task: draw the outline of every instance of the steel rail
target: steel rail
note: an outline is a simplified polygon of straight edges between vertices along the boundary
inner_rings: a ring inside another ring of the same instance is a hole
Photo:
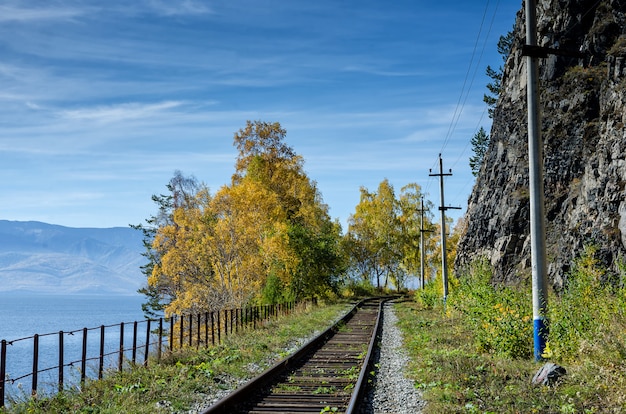
[[[363,396],[367,383],[366,378],[373,361],[372,360],[374,356],[374,350],[379,333],[381,325],[380,325],[384,300],[379,301],[378,313],[372,337],[371,337],[364,363],[363,364],[353,393],[348,406],[346,410],[346,414],[356,413]]]
[[[352,363],[341,360],[343,354],[343,359],[352,360],[360,359],[360,368],[358,378],[349,397],[342,397],[345,402],[341,405],[346,407],[346,413],[355,413],[367,384],[367,378],[379,329],[383,303],[385,299],[375,297],[377,308],[374,323],[369,325],[373,327],[366,341],[359,338],[359,318],[354,318],[360,310],[365,314],[368,310],[362,310],[367,304],[368,300],[361,301],[357,304],[338,321],[322,333],[308,342],[293,354],[279,362],[256,377],[206,409],[202,414],[248,412],[250,401],[259,400],[259,393],[278,383],[277,379],[285,376],[305,364],[304,360],[311,360],[312,354],[323,353],[317,359],[333,364],[334,368]],[[282,395],[279,405],[283,405],[283,408],[261,407],[258,412],[314,412],[318,413],[325,408],[324,402],[332,402],[332,395],[315,395],[310,391],[297,394]],[[346,333],[349,337],[344,344],[340,343],[332,344],[333,339],[351,320],[355,324],[356,332],[351,338],[350,333]],[[337,355],[337,347],[354,348],[361,344],[367,345],[367,350],[363,357],[350,356],[346,351],[341,355]],[[299,378],[303,381],[315,379],[315,375],[308,376],[302,373]],[[331,379],[320,375],[319,379],[320,383],[330,383]],[[334,347],[335,350],[322,351],[325,347]],[[304,407],[308,403],[310,407]]]

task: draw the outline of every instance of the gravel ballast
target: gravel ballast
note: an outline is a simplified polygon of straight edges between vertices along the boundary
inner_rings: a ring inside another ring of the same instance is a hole
[[[373,382],[368,392],[366,405],[360,410],[365,414],[391,413],[398,414],[409,414],[420,413],[425,405],[420,392],[414,386],[414,382],[404,376],[404,369],[410,360],[402,348],[402,334],[397,325],[397,320],[392,304],[386,303],[384,309],[382,331],[380,337],[380,345],[377,351],[377,367]]]

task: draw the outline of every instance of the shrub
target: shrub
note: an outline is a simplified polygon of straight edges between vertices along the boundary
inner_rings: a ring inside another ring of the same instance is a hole
[[[430,282],[432,283],[425,284],[424,288],[416,291],[414,295],[415,301],[419,304],[425,309],[433,309],[437,306],[442,304],[442,293],[441,295],[440,290],[436,287],[434,282]]]
[[[377,294],[376,288],[373,286],[369,280],[361,280],[349,279],[345,284],[343,290],[342,295],[346,297],[360,297],[373,296]]]
[[[566,287],[560,298],[553,300],[549,308],[550,333],[545,356],[561,360],[568,360],[575,359],[583,352],[587,354],[595,352],[599,355],[614,352],[623,353],[625,346],[624,329],[626,320],[624,314],[624,296],[626,292],[623,287],[614,287],[607,283],[602,282],[606,280],[607,271],[596,257],[597,247],[592,245],[584,246],[583,254],[574,261],[574,266],[568,277]]]
[[[531,306],[530,291],[526,292],[512,287],[500,286],[496,287],[491,284],[491,269],[488,260],[483,259],[473,262],[467,273],[460,278],[460,286],[451,294],[450,305],[464,315],[466,321],[475,333],[478,348],[483,351],[493,353],[510,358],[527,358],[531,356],[533,347],[532,340]]]

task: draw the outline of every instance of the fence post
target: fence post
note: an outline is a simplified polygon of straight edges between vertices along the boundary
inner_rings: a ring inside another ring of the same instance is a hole
[[[147,323],[146,332],[145,350],[144,357],[144,363],[143,361],[144,367],[148,365],[149,352],[150,338],[150,334],[151,320],[147,318],[146,325]]]
[[[135,365],[136,363],[137,340],[137,321],[134,321],[133,326],[133,333],[132,352],[132,364]]]
[[[101,324],[100,331],[100,349],[99,360],[98,379],[102,379],[103,375],[104,365],[104,357],[105,335],[105,326]]]
[[[59,392],[62,392],[64,387],[63,385],[64,379],[64,332],[59,330],[59,344],[58,367],[58,388]]]
[[[157,360],[160,362],[161,358],[162,348],[162,344],[163,324],[163,319],[161,316],[159,319],[158,338]]]
[[[184,348],[183,347],[184,335],[184,315],[181,315],[180,318],[180,336],[179,341],[180,349]]]
[[[224,309],[224,337],[227,337],[228,335],[228,310]]]
[[[241,322],[240,314],[240,310],[238,307],[235,311],[235,324],[236,322],[235,329],[236,334],[238,331],[239,326]]]
[[[208,343],[208,321],[209,313],[207,312],[206,311],[204,316],[205,334],[205,348],[207,348],[209,344]]]
[[[39,343],[39,335],[35,334],[33,338],[33,353],[32,380],[31,395],[35,397],[37,393],[38,371],[38,365]]]
[[[0,408],[4,406],[5,394],[5,390],[6,360],[6,356],[7,342],[3,339],[0,344]]]
[[[196,348],[197,350],[200,346],[201,340],[201,313],[199,313],[196,315],[197,321],[196,327],[197,335],[197,341]]]
[[[84,383],[86,378],[86,369],[87,347],[87,337],[88,331],[86,327],[83,330],[82,354],[81,363],[81,386],[85,384]]]
[[[189,336],[188,343],[190,348],[192,347],[193,335],[193,315],[191,314],[188,315],[189,325],[189,329],[188,327],[189,332]]]
[[[118,366],[118,370],[121,372],[123,369],[124,347],[124,327],[125,325],[123,321],[121,324],[120,322],[120,340],[119,345]]]
[[[229,312],[229,322],[230,332],[231,336],[233,332],[233,324],[234,326],[233,319],[233,309],[230,309]]]
[[[220,324],[221,326],[220,317],[220,313],[221,313],[218,309],[217,314],[217,339],[218,337],[217,343],[220,344],[221,342],[221,329]]]
[[[170,352],[173,352],[174,340],[174,315],[170,316],[170,325],[169,340],[169,344]]]

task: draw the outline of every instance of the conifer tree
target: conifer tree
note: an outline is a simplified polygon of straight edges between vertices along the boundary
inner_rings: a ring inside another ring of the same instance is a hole
[[[486,85],[486,86],[490,94],[484,94],[483,100],[488,106],[488,112],[490,117],[493,118],[496,103],[501,93],[503,70],[502,65],[495,71],[489,64],[486,69],[486,74],[492,81]],[[497,49],[505,64],[512,49],[514,38],[514,32],[512,30],[504,35],[500,36],[497,46]]]
[[[488,147],[490,138],[482,126],[477,133],[472,137],[471,141],[472,149],[474,154],[469,160],[469,164],[473,175],[477,176],[480,169],[482,165],[486,151]]]

